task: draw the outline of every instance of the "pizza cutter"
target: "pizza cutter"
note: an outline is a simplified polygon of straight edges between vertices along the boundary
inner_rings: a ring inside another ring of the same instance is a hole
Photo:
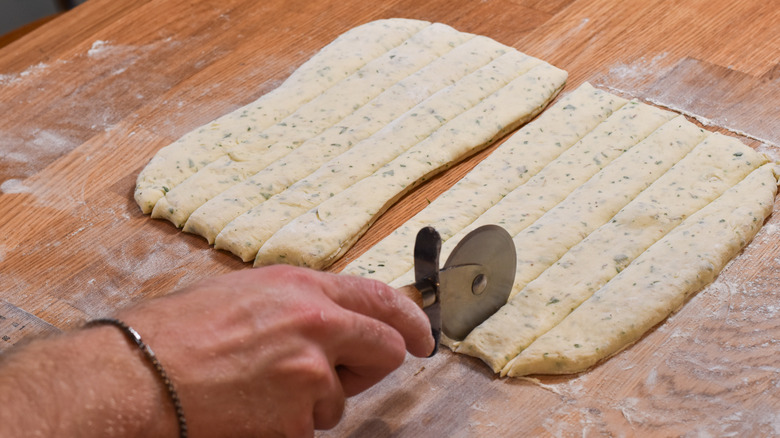
[[[418,232],[414,249],[415,283],[402,287],[400,291],[414,300],[425,312],[429,318],[436,345],[431,355],[436,354],[441,332],[453,340],[462,340],[475,328],[507,302],[514,280],[516,268],[516,255],[514,243],[510,234],[502,227],[495,225],[484,225],[472,231],[462,238],[451,253],[443,267],[439,269],[439,258],[441,247],[441,237],[433,227],[425,227]]]

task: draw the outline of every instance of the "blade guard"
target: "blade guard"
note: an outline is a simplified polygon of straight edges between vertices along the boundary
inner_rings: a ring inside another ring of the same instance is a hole
[[[439,257],[442,243],[440,235],[433,227],[427,226],[419,231],[416,238],[414,250],[414,260],[415,282],[414,286],[419,292],[422,298],[421,307],[428,317],[431,326],[431,330],[435,343],[434,349],[429,357],[437,354],[442,328],[439,280]]]

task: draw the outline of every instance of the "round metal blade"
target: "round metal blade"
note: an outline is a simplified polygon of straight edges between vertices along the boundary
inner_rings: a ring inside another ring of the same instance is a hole
[[[442,331],[451,339],[462,340],[475,328],[507,302],[514,281],[517,257],[513,240],[506,230],[496,225],[486,225],[476,229],[465,236],[453,250],[440,273],[440,293],[442,320]]]

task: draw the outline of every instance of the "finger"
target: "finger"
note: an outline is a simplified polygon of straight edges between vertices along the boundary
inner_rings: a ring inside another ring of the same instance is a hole
[[[344,392],[340,390],[340,384],[338,394],[335,390],[328,398],[323,398],[315,403],[313,413],[313,420],[314,428],[320,430],[325,430],[330,429],[336,426],[342,418],[345,406],[346,396]],[[338,377],[334,376],[334,381],[339,381]]]
[[[404,339],[396,329],[378,320],[353,312],[349,312],[350,318],[349,325],[342,330],[334,353],[335,363],[342,386],[347,396],[352,396],[358,394],[379,381],[402,364],[406,353]]]
[[[336,426],[340,420],[344,411],[346,396],[339,377],[335,369],[330,363],[327,358],[323,356],[323,370],[327,369],[327,373],[324,377],[324,390],[314,404],[312,413],[313,419],[313,424],[315,429],[330,429]]]
[[[289,421],[282,427],[280,432],[274,433],[274,436],[277,436],[285,438],[293,437],[298,438],[309,438],[313,437],[315,428],[313,418],[311,415],[306,414],[294,417],[294,421]],[[300,409],[300,407],[295,407],[296,409]]]
[[[339,421],[343,413],[346,399],[340,380],[326,352],[317,345],[308,343],[304,345],[296,345],[291,348],[299,353],[276,362],[276,374],[267,376],[274,380],[267,385],[270,391],[259,395],[274,405],[270,411],[274,413],[284,437],[312,437],[315,429],[328,429],[334,427]]]
[[[334,302],[345,308],[378,320],[396,329],[402,336],[405,341],[408,351],[418,357],[426,357],[433,349],[434,343],[431,333],[430,324],[424,312],[410,299],[400,294],[393,288],[383,283],[378,281],[355,276],[328,274],[329,280],[325,282],[323,290]]]
[[[366,368],[351,368],[344,366],[340,366],[336,370],[347,397],[352,397],[368,389],[376,384],[389,374],[389,372],[380,374],[366,372]]]

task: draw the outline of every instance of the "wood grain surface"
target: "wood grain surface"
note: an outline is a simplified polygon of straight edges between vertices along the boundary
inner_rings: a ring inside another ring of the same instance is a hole
[[[157,150],[181,135],[268,92],[320,48],[351,27],[379,18],[402,17],[444,22],[460,30],[486,35],[570,72],[566,93],[585,81],[612,92],[683,112],[708,128],[741,136],[741,140],[777,159],[780,140],[780,6],[776,0],[727,1],[723,0],[481,0],[292,1],[274,0],[90,0],[0,50],[0,264],[0,351],[28,337],[77,327],[86,319],[111,313],[114,309],[167,293],[205,277],[250,267],[229,254],[211,249],[203,239],[142,215],[132,198],[135,176]],[[445,351],[431,359],[412,358],[380,384],[349,401],[342,423],[320,436],[448,436],[780,436],[780,317],[778,217],[775,213],[745,251],[709,286],[696,295],[679,311],[634,345],[580,376],[498,379],[478,360]],[[489,153],[491,148],[419,188],[387,212],[332,270],[336,271],[438,195]]]

